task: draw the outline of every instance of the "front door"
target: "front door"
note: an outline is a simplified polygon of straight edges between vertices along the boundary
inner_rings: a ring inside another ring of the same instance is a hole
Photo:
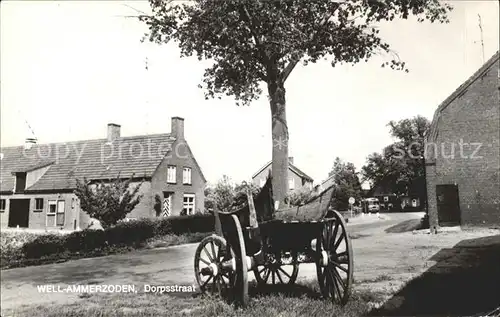
[[[162,207],[162,211],[161,216],[164,217],[168,217],[171,215],[172,203],[172,197],[173,193],[168,192],[164,192],[164,197]]]
[[[437,206],[438,218],[438,222],[440,226],[453,226],[460,225],[461,219],[460,214],[459,197],[458,186],[453,184],[446,184],[444,185],[436,185]]]
[[[9,214],[8,227],[16,227],[18,226],[24,228],[28,228],[29,224],[29,219],[30,199],[11,199],[10,202]]]

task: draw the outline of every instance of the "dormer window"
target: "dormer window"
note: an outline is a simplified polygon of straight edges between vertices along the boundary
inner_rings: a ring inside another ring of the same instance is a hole
[[[15,175],[15,190],[14,188],[15,193],[19,193],[23,192],[26,188],[26,172],[16,172]]]

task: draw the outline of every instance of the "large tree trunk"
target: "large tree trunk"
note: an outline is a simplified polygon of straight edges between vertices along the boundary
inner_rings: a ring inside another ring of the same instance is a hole
[[[268,84],[268,88],[271,112],[272,124],[272,182],[273,198],[275,202],[279,202],[279,208],[283,208],[285,205],[285,198],[288,192],[288,140],[289,140],[287,123],[286,118],[286,105],[284,84],[276,82]]]

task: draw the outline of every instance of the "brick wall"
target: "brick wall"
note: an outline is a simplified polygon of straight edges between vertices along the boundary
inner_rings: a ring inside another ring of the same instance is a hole
[[[309,188],[312,188],[312,183],[310,182],[305,182],[303,185],[303,180],[300,176],[295,173],[290,169],[289,168],[288,175],[288,180],[293,179],[294,183],[294,188],[289,188],[290,192],[292,190],[301,188],[303,186],[309,186]],[[252,183],[257,186],[261,186],[266,181],[270,171],[271,171],[271,165],[269,165],[252,179]]]
[[[153,212],[154,200],[155,195],[159,195],[162,201],[164,197],[164,192],[173,192],[172,198],[171,215],[179,215],[183,208],[183,198],[184,194],[195,194],[195,210],[203,211],[205,198],[204,191],[206,183],[198,166],[195,162],[193,154],[186,141],[182,140],[176,140],[171,148],[173,149],[161,163],[152,178],[150,197],[152,206],[150,210]],[[176,166],[176,184],[171,184],[167,183],[167,172],[168,166]],[[183,184],[183,167],[191,167],[191,184]]]
[[[433,146],[432,157],[427,157],[427,161],[436,164],[426,166],[429,209],[431,226],[438,225],[436,193],[436,185],[445,184],[457,184],[459,193],[459,201],[462,226],[485,226],[500,225],[500,151],[499,138],[500,130],[499,65],[498,59],[483,75],[470,85],[462,95],[452,101],[441,113],[437,128],[438,132],[437,139],[427,146]]]

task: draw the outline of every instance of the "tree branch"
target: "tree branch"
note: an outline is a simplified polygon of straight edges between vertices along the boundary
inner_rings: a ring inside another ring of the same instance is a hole
[[[263,64],[267,64],[269,63],[269,59],[262,45],[262,43],[258,35],[255,31],[255,25],[253,22],[251,17],[245,4],[241,4],[242,17],[247,24],[248,24],[250,32],[255,42],[255,44],[261,59],[262,59]]]
[[[288,64],[284,69],[280,77],[281,82],[284,83],[297,64],[304,55],[304,53],[302,52],[294,52],[295,56],[292,56],[292,58]],[[328,22],[329,20],[338,9],[340,7],[341,3],[342,2],[336,2],[337,5],[333,11],[328,13],[321,22],[319,28],[320,29],[324,27]],[[313,40],[317,34],[318,33],[314,33],[309,37],[309,41]]]

